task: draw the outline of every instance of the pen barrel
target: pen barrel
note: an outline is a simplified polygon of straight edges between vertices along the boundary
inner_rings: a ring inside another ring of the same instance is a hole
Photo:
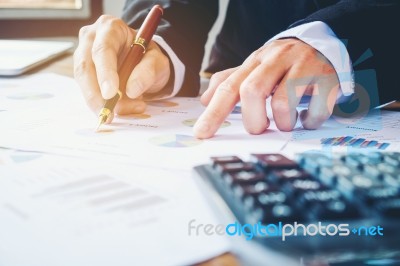
[[[119,75],[119,89],[124,95],[126,91],[126,85],[128,80],[131,73],[139,62],[140,62],[146,51],[148,43],[150,42],[157,28],[163,14],[163,10],[160,5],[155,5],[149,12],[141,26],[136,35],[135,41],[132,45],[128,53],[123,62],[120,66],[118,71]]]
[[[146,17],[143,23],[137,33],[137,35],[136,39],[141,38],[148,42],[151,40],[160,22],[161,18],[163,14],[163,10],[161,6],[157,5],[156,5],[154,6],[153,6],[149,13]]]
[[[133,45],[133,46],[129,51],[126,57],[126,58],[120,66],[119,71],[119,89],[124,95],[126,91],[126,85],[130,75],[136,66],[141,60],[144,55],[144,52],[142,47],[138,45]]]

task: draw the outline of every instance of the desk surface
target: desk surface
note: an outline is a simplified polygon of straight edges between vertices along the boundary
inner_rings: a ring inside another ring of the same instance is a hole
[[[73,77],[73,60],[72,51],[47,63],[28,72],[27,74],[40,73],[54,73],[71,77]],[[239,266],[240,264],[236,258],[232,254],[228,253],[204,262],[195,265],[197,266]]]

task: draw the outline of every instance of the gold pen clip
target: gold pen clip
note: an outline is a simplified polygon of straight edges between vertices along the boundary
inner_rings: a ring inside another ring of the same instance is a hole
[[[146,40],[140,37],[136,38],[132,45],[132,46],[134,45],[138,45],[142,47],[143,49],[143,53],[147,52],[146,51],[147,44]]]

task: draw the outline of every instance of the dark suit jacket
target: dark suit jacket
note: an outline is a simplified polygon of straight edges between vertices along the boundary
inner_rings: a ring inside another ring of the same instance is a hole
[[[218,36],[211,52],[210,65],[207,70],[213,72],[240,65],[249,54],[262,46],[267,40],[287,28],[314,21],[322,21],[328,24],[339,38],[345,42],[352,62],[362,61],[353,67],[356,72],[361,69],[371,69],[376,72],[379,91],[380,102],[383,103],[393,99],[400,99],[400,68],[398,64],[400,60],[400,40],[399,36],[400,14],[400,0],[394,0],[249,0],[230,0],[224,24]],[[204,53],[204,47],[210,29],[215,21],[218,14],[218,0],[160,0],[156,1],[140,0],[128,0],[124,9],[123,18],[132,28],[138,28],[151,7],[156,3],[160,4],[165,10],[161,25],[158,30],[158,34],[162,36],[173,49],[186,66],[186,73],[183,87],[179,94],[181,96],[197,96],[199,87],[199,73]],[[363,61],[363,54],[373,55]]]

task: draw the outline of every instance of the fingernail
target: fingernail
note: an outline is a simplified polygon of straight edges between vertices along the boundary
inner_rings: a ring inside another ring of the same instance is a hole
[[[114,97],[115,91],[115,90],[112,85],[110,81],[108,80],[106,80],[102,82],[101,87],[101,92],[104,99],[109,99],[113,97]]]

